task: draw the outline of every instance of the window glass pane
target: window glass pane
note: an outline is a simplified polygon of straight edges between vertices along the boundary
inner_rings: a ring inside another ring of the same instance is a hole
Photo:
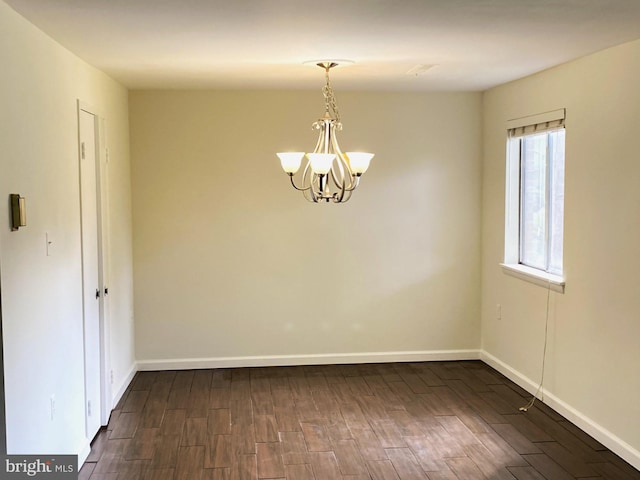
[[[550,231],[549,252],[549,272],[558,274],[562,274],[563,265],[562,261],[563,257],[563,229],[564,207],[564,166],[565,134],[564,130],[558,130],[549,133],[550,176],[550,210],[549,227]]]
[[[547,164],[546,160],[547,146],[547,133],[522,137],[521,174],[521,215],[520,260],[523,264],[546,271],[547,226],[545,205],[547,194],[546,190]]]

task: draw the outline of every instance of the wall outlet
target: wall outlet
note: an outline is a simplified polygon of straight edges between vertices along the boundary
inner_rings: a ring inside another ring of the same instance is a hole
[[[501,312],[501,304],[497,304],[496,309],[496,318],[497,320],[501,320],[502,315]]]
[[[51,421],[53,421],[55,417],[56,407],[55,400],[55,396],[53,393],[50,397],[50,415]]]

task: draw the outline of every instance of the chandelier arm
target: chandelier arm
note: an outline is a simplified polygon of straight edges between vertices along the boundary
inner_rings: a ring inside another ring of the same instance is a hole
[[[304,187],[304,183],[302,187],[298,187],[295,183],[294,178],[294,174],[290,173],[289,175],[291,184],[295,189],[299,191],[303,191],[303,192],[310,189],[310,186],[305,188]]]
[[[310,188],[308,189],[303,191],[303,196],[305,199],[306,200],[311,203],[317,203],[317,201],[314,201],[312,197],[311,189]]]
[[[331,169],[331,176],[334,183],[339,190],[340,191],[335,193],[339,200],[337,201],[341,201],[344,196],[346,190],[345,175],[344,169],[343,160],[340,152],[336,152],[336,161]],[[337,166],[338,173],[336,173],[336,164]]]
[[[309,166],[308,161],[305,167],[301,176],[301,185],[299,186],[295,184],[294,176],[290,174],[290,180],[293,187],[297,190],[302,192],[304,197],[307,201],[312,202],[310,195],[311,186],[306,179],[308,175]]]
[[[323,199],[322,193],[318,188],[314,188],[313,184],[310,190],[312,201],[315,203],[317,203]],[[317,175],[313,174],[314,178],[315,177]]]
[[[317,197],[313,187],[314,187],[314,174],[311,168],[310,162],[307,162],[302,177],[302,186],[309,185],[303,190],[303,194],[308,201],[313,203],[317,203]]]
[[[346,189],[346,191],[351,192],[355,190],[358,186],[360,181],[361,176],[352,175],[352,183],[350,187]]]
[[[336,160],[332,166],[330,172],[334,183],[338,186],[345,183],[344,181],[345,175],[344,169],[343,162],[339,156],[341,154],[337,153],[336,156]],[[336,164],[337,166],[338,174],[336,171]]]
[[[345,175],[345,167],[348,168],[345,162],[344,157],[341,151],[334,134],[334,135],[331,139],[331,141],[335,155],[336,155],[336,160],[332,166],[332,174],[336,183],[342,183]],[[337,177],[334,171],[334,167],[337,163],[338,166],[339,174]]]
[[[333,200],[337,203],[342,203],[345,195],[346,190],[344,181],[339,187],[339,193],[337,192],[335,196],[335,200]]]
[[[352,195],[352,191],[349,191],[347,195],[345,200],[342,202],[344,203],[348,202],[350,200]]]
[[[354,190],[345,190],[345,192],[344,194],[339,200],[335,199],[334,200],[335,203],[344,203],[348,202],[352,195],[352,191]]]
[[[332,168],[332,176],[334,176],[334,180],[337,185],[341,185],[341,191],[340,198],[342,199],[346,191],[353,191],[357,186],[357,182],[354,181],[355,176],[352,171],[344,153],[341,150],[335,132],[331,139],[334,151],[339,160],[338,163],[340,171],[340,179],[336,179],[335,173]]]
[[[324,136],[324,130],[323,125],[319,120],[312,125],[312,129],[315,129],[320,131],[319,133],[317,142],[315,147],[313,151],[313,153],[321,153],[320,149],[321,149]]]
[[[342,163],[350,175],[352,175],[351,169],[338,143],[337,136],[335,129],[330,139],[334,152],[339,159],[340,163]]]

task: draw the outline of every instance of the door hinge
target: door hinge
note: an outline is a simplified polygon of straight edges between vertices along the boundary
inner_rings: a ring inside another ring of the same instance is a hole
[[[82,142],[81,145],[81,159],[85,159],[85,142]]]
[[[91,401],[88,401],[87,404],[87,415],[90,416],[91,416],[92,412],[91,411]]]
[[[98,299],[100,298],[100,291],[101,290],[97,289],[95,291],[95,298]]]

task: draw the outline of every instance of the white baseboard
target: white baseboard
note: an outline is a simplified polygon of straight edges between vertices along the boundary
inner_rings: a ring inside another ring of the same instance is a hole
[[[640,470],[640,452],[611,432],[548,391],[543,388],[541,392],[544,396],[544,402],[563,416],[636,468]],[[532,394],[536,392],[538,384],[489,353],[485,351],[480,351],[480,359]]]
[[[143,371],[164,370],[174,370],[249,367],[284,366],[362,363],[407,362],[458,360],[476,360],[480,358],[480,350],[439,350],[434,351],[380,352],[328,354],[266,356],[222,357],[179,359],[160,359],[138,360],[137,365],[139,370]]]
[[[129,371],[125,377],[120,384],[114,395],[113,394],[110,410],[114,408],[120,400],[139,369],[137,364],[134,362],[131,366]]]
[[[85,438],[82,444],[78,450],[78,472],[88,457],[91,451],[91,445],[89,439]]]

